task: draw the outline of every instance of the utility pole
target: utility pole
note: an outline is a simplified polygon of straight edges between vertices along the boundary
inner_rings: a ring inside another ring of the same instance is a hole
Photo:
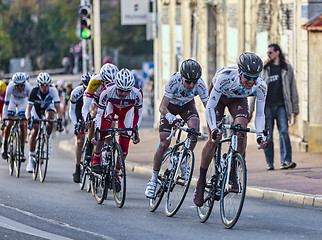
[[[101,65],[101,35],[100,16],[100,0],[93,0],[93,12],[94,18],[93,16],[94,23],[93,21],[94,29],[94,68],[96,73],[98,73],[100,71]]]

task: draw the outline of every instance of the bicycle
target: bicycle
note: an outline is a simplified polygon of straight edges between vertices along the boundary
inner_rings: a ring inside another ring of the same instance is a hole
[[[22,120],[27,120],[24,118],[19,117],[15,117],[13,118],[7,118],[2,120],[5,121],[13,121],[14,123],[11,129],[8,145],[9,147],[9,156],[7,160],[8,163],[9,173],[12,177],[14,171],[15,171],[15,175],[18,179],[20,175],[21,159],[22,158],[21,151],[21,144],[20,135],[19,122]]]
[[[122,208],[124,204],[126,195],[126,172],[123,152],[120,145],[116,139],[116,135],[122,132],[126,131],[130,131],[134,132],[134,138],[138,138],[138,132],[137,128],[110,128],[108,129],[102,129],[97,131],[97,133],[102,132],[108,132],[111,134],[106,138],[110,138],[110,144],[104,143],[102,150],[101,160],[102,174],[98,174],[94,172],[91,173],[92,176],[91,185],[92,190],[97,203],[102,204],[107,196],[108,190],[113,190],[114,199],[118,207]]]
[[[162,199],[165,192],[167,192],[167,196],[165,206],[165,214],[170,217],[175,215],[181,206],[188,191],[193,173],[194,165],[194,155],[193,151],[189,149],[191,144],[191,137],[194,135],[208,138],[208,136],[199,132],[192,128],[186,128],[181,126],[173,129],[167,140],[170,140],[175,135],[177,130],[179,129],[175,145],[169,148],[163,157],[159,175],[157,180],[157,184],[154,198],[149,200],[149,208],[151,212],[154,212],[158,207]],[[184,141],[180,141],[182,130],[188,134]],[[184,120],[180,121],[184,126]],[[181,172],[181,176],[179,173],[179,168]]]
[[[238,141],[237,132],[243,132],[260,133],[255,129],[241,127],[240,123],[235,125],[231,124],[225,124],[225,116],[217,126],[221,133],[225,129],[231,129],[231,134],[228,138],[221,139],[216,147],[214,156],[213,156],[214,172],[210,179],[207,181],[204,193],[204,203],[202,207],[197,207],[197,211],[200,222],[204,223],[207,221],[210,215],[215,201],[220,201],[220,214],[222,222],[227,229],[232,228],[238,220],[242,210],[246,193],[247,177],[247,171],[244,156],[237,152]],[[229,144],[228,152],[221,157],[222,145],[224,142]],[[266,131],[263,131],[264,135],[267,135]]]
[[[34,180],[38,179],[37,178],[38,173],[39,171],[39,178],[40,182],[44,182],[46,176],[48,164],[49,156],[49,137],[46,130],[46,123],[51,122],[55,123],[59,121],[55,120],[47,119],[39,119],[37,120],[31,120],[34,122],[39,122],[39,128],[38,135],[36,141],[36,148],[34,160],[33,179]]]

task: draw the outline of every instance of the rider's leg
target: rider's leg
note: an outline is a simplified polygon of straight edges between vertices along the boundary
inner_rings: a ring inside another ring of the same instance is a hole
[[[3,159],[7,159],[8,157],[8,152],[7,154],[8,148],[8,140],[10,135],[12,124],[13,126],[13,121],[8,120],[7,122],[6,120],[6,126],[4,132],[4,140],[2,156]],[[7,116],[7,118],[13,118],[13,116]]]
[[[73,180],[75,183],[79,183],[80,181],[80,163],[82,150],[84,143],[85,136],[84,132],[82,132],[77,135],[76,134],[77,142],[75,148],[75,161],[76,165],[75,167],[75,171],[73,175]]]
[[[247,136],[246,132],[240,133],[240,132],[237,134],[238,138],[238,146],[237,150],[240,154],[244,155],[247,144]],[[243,117],[237,117],[234,122],[236,124],[241,124],[243,128],[244,127],[247,127],[248,121],[248,119]]]
[[[199,131],[199,129],[200,121],[198,117],[191,117],[188,121],[187,123],[189,128],[193,128],[197,131]],[[191,141],[190,148],[192,151],[195,147],[197,142],[197,139],[198,137],[194,135],[191,136]]]
[[[52,122],[48,122],[46,128],[47,133],[49,137],[50,137],[50,136],[52,132],[54,123]],[[54,120],[55,116],[55,112],[52,110],[48,110],[46,113],[46,118],[52,120]]]
[[[39,129],[39,125],[38,123],[34,123],[30,134],[29,143],[29,161],[27,165],[26,169],[30,174],[33,170],[34,162],[34,156],[36,144],[36,140],[38,133]]]

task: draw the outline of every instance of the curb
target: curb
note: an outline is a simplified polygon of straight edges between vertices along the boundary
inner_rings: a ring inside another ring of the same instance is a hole
[[[246,195],[247,197],[251,197],[272,200],[280,201],[288,203],[293,203],[301,205],[317,207],[322,208],[322,195],[318,195],[306,194],[298,192],[269,188],[265,188],[253,186],[247,186]],[[131,172],[145,176],[150,177],[152,173],[152,169],[149,167],[141,166],[137,164],[132,162],[126,161],[126,167],[127,171],[131,171]],[[69,147],[68,140],[63,140],[59,142],[59,148],[67,152],[74,154],[73,148]],[[191,186],[196,186],[197,178],[193,177],[191,181]]]

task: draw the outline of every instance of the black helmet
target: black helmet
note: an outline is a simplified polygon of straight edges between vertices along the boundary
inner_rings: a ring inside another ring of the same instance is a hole
[[[81,78],[81,80],[83,84],[83,85],[87,87],[91,78],[94,74],[93,72],[86,72],[88,73],[84,73]]]
[[[263,63],[260,57],[253,53],[247,52],[240,54],[238,61],[238,66],[240,70],[246,73],[257,75],[261,73],[263,67]]]
[[[194,60],[190,59],[186,59],[181,65],[180,70],[181,76],[185,78],[186,79],[191,80],[196,82],[201,76],[202,72],[201,66]]]

